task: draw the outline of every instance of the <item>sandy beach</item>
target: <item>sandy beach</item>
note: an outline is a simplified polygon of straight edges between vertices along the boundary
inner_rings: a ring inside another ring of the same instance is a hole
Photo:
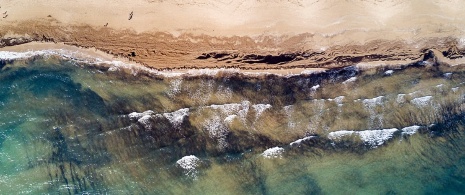
[[[0,12],[0,47],[6,47],[35,41],[60,43],[85,48],[94,48],[99,51],[158,69],[223,68],[253,69],[330,68],[351,65],[359,63],[384,62],[393,62],[398,63],[422,60],[427,50],[432,50],[446,58],[453,59],[461,58],[465,52],[465,39],[464,35],[465,13],[460,10],[465,1],[411,1],[395,0],[378,2],[374,0],[362,1],[309,1],[293,0],[285,1],[277,0],[264,2],[253,0],[231,1],[226,0],[214,1],[186,1],[140,0],[128,2],[103,0],[97,2],[88,0],[76,2],[52,0],[42,0],[31,2],[24,0],[8,0],[1,3]]]

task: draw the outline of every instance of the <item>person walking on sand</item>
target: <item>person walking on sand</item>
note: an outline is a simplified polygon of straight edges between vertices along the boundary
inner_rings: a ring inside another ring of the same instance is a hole
[[[133,11],[131,11],[131,13],[129,15],[129,19],[127,20],[131,20],[133,16]]]

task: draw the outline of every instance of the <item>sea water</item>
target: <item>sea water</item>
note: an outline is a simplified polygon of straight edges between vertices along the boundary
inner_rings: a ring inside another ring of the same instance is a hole
[[[111,63],[98,65],[56,55],[41,54],[12,59],[4,57],[0,64],[0,194],[293,194],[442,194],[465,193],[465,135],[464,116],[465,67],[428,66],[413,64],[393,68],[384,67],[368,70],[361,70],[354,66],[317,73],[288,76],[264,75],[245,75],[235,71],[198,71],[194,74],[163,75],[147,69],[138,70]]]

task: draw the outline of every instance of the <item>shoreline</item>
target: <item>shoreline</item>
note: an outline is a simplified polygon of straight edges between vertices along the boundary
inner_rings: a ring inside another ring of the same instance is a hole
[[[301,75],[318,74],[329,70],[342,68],[347,66],[327,68],[314,68],[310,67],[298,68],[292,68],[270,69],[271,68],[255,69],[227,68],[222,67],[218,68],[211,68],[207,67],[201,68],[186,68],[158,69],[132,61],[126,58],[114,56],[94,48],[85,48],[69,45],[63,43],[41,42],[30,42],[28,43],[0,48],[0,60],[26,60],[34,56],[41,55],[57,55],[64,58],[94,65],[110,66],[110,71],[122,69],[129,70],[134,74],[141,72],[145,72],[156,75],[161,75],[164,77],[191,76],[208,75],[213,76],[219,73],[239,73],[246,76],[255,76],[272,75],[286,77]],[[404,66],[417,64],[432,65],[437,65],[456,66],[465,64],[465,58],[460,58],[452,59],[445,57],[438,51],[433,50],[429,50],[423,55],[416,59],[407,60],[379,61],[362,62],[351,65],[361,70],[367,70],[379,68],[395,69]]]
[[[184,75],[207,75],[216,74],[220,72],[237,72],[246,75],[268,75],[266,74],[281,76],[285,76],[303,74],[309,74],[327,71],[327,69],[321,68],[303,68],[281,69],[266,69],[250,70],[227,68],[205,68],[201,69],[195,68],[164,70],[159,70],[145,66],[136,62],[130,61],[126,58],[116,57],[101,51],[94,48],[83,48],[75,46],[72,46],[61,43],[39,42],[32,42],[28,43],[0,48],[0,60],[26,60],[34,56],[47,54],[52,55],[56,55],[80,62],[95,64],[114,64],[116,68],[139,69],[143,71],[154,72],[170,77],[169,75],[177,76]],[[10,53],[3,53],[3,56],[1,52],[12,52]],[[11,54],[11,58],[7,56]]]

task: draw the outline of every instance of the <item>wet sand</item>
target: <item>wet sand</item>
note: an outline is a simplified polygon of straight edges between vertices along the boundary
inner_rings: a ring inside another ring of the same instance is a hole
[[[447,60],[461,59],[465,53],[465,40],[462,26],[465,25],[465,14],[460,9],[464,1],[408,1],[396,0],[380,2],[372,0],[364,1],[279,1],[265,2],[248,0],[242,1],[187,1],[183,0],[171,1],[140,0],[128,2],[112,1],[87,1],[73,2],[52,0],[29,2],[24,0],[2,2],[0,13],[8,12],[0,20],[0,48],[34,41],[55,42],[87,48],[94,48],[105,53],[130,60],[156,69],[231,68],[252,70],[306,68],[329,68],[340,67],[362,63],[367,64],[382,62],[388,64],[399,64],[422,60],[431,48]]]

